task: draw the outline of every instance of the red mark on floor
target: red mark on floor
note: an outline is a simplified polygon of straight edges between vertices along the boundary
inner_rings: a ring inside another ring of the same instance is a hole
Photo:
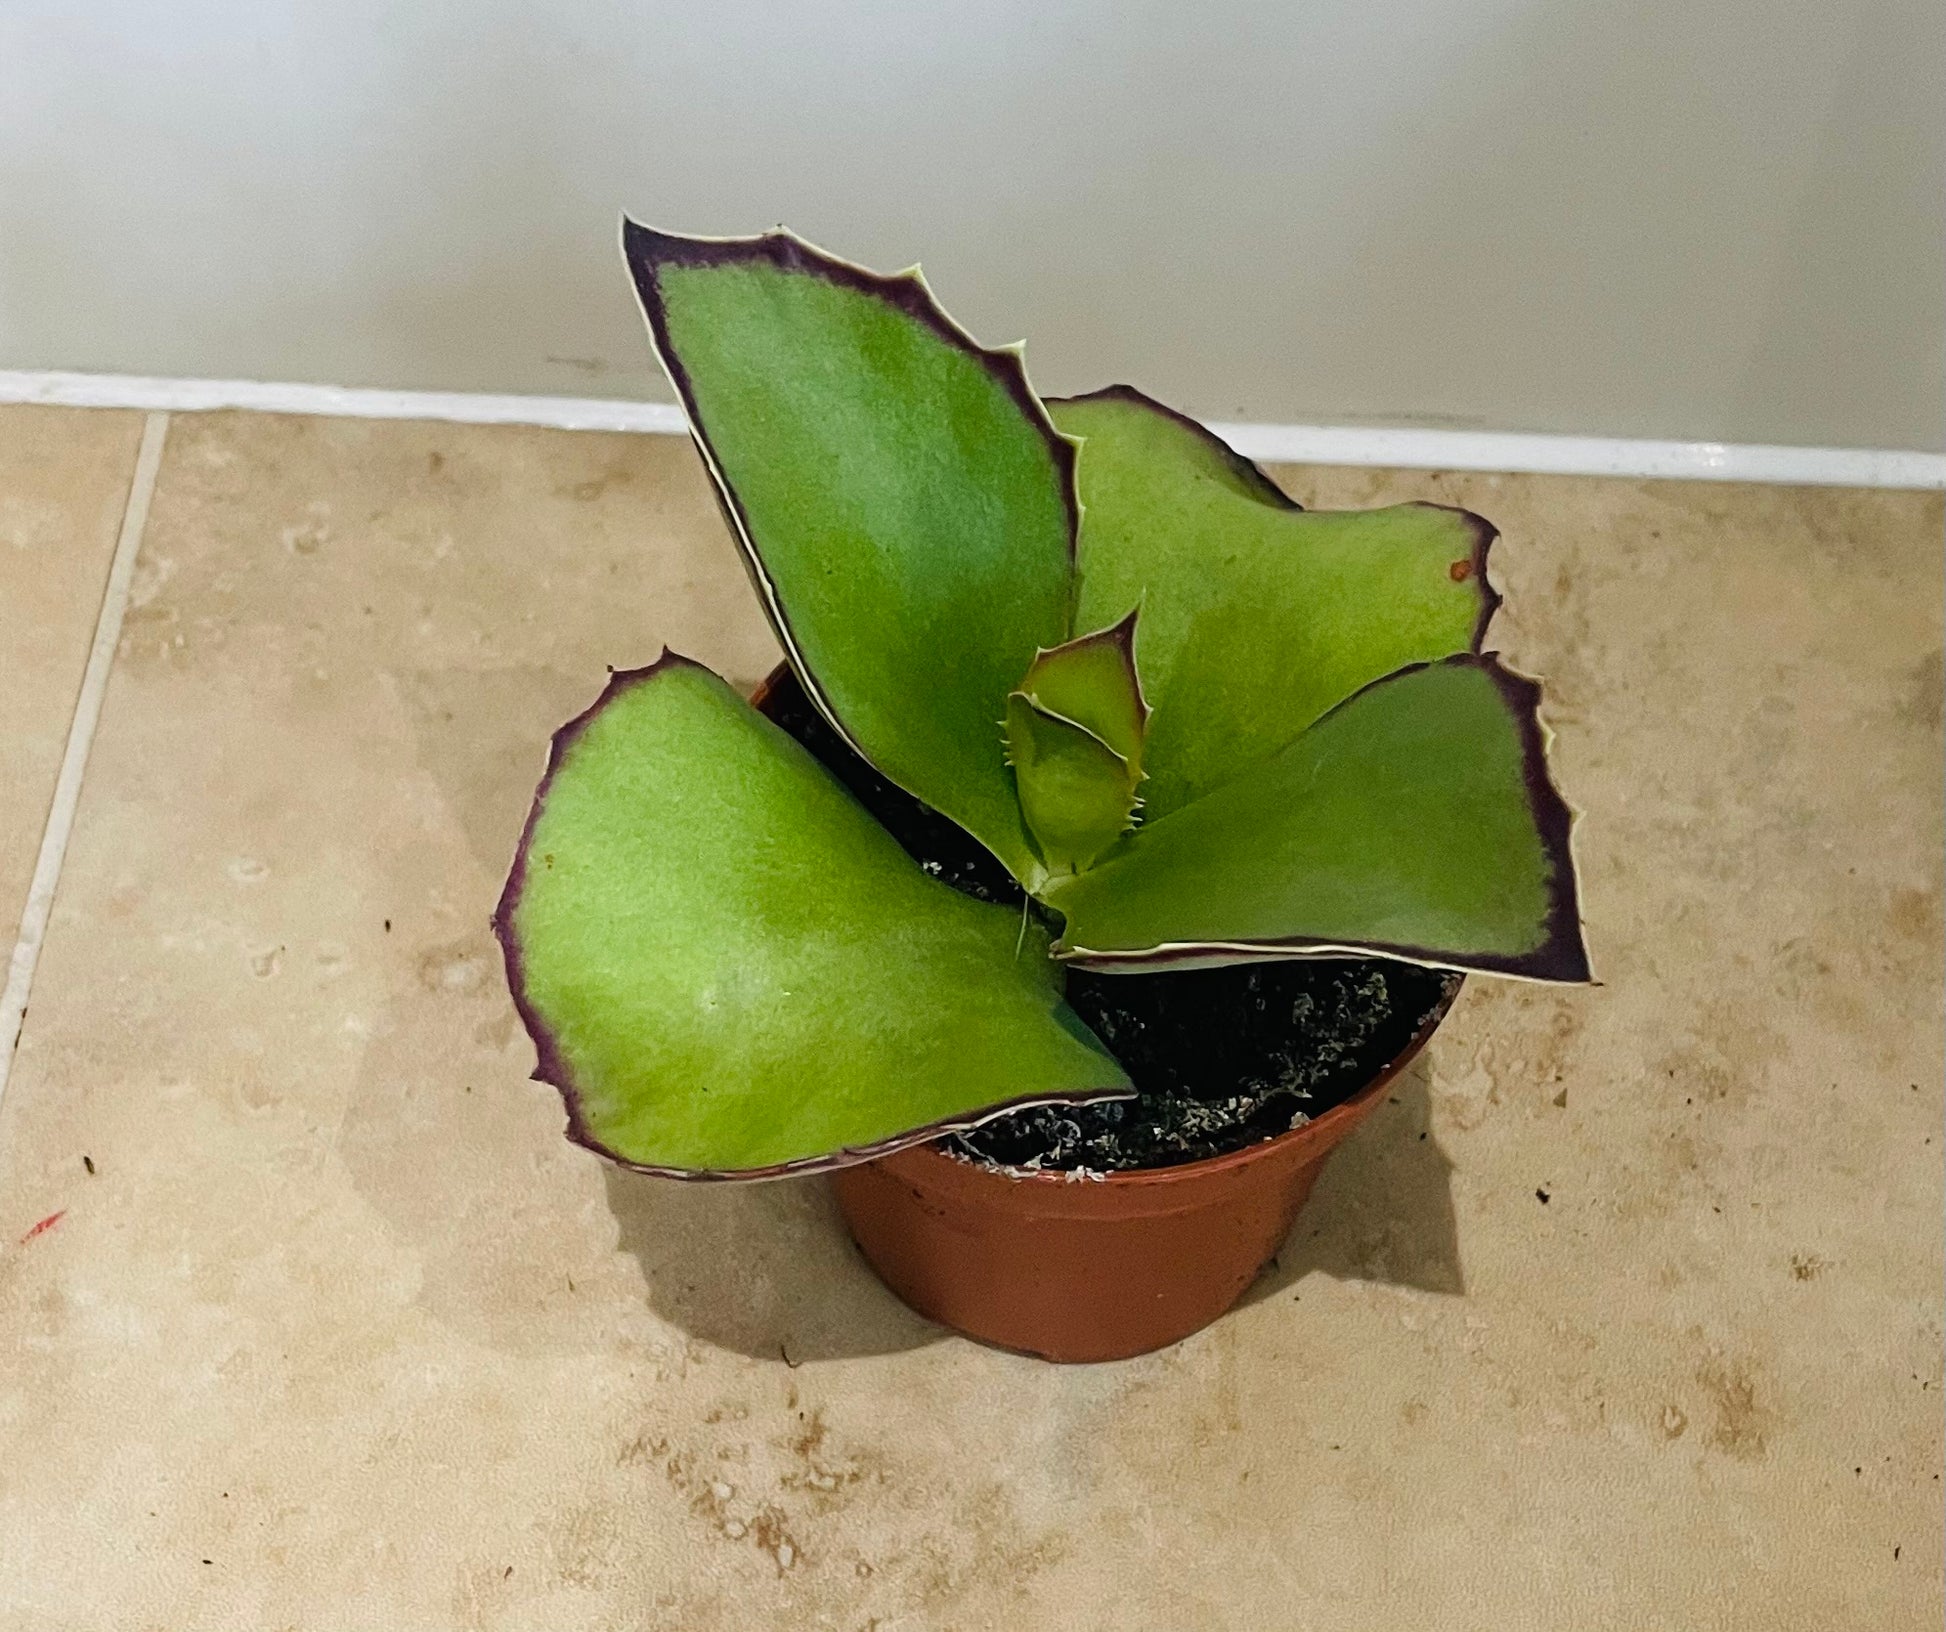
[[[1451,563],[1449,567],[1449,576],[1455,583],[1463,583],[1470,578],[1474,570],[1474,563],[1469,559],[1460,559]]]
[[[24,1245],[38,1236],[52,1229],[65,1215],[66,1209],[61,1209],[47,1216],[32,1226],[20,1239],[20,1244]]]

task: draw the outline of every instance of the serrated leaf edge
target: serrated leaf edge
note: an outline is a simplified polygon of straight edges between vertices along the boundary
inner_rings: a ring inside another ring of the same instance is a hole
[[[1546,751],[1553,734],[1540,715],[1540,681],[1507,666],[1498,653],[1468,653],[1429,663],[1409,664],[1360,688],[1320,717],[1320,723],[1368,691],[1401,675],[1444,664],[1473,666],[1487,673],[1507,701],[1520,736],[1523,778],[1545,855],[1553,862],[1545,933],[1534,951],[1521,955],[1444,953],[1404,943],[1323,940],[1316,938],[1166,942],[1144,948],[1106,951],[1067,943],[1065,930],[1049,951],[1054,960],[1098,972],[1141,972],[1304,957],[1388,957],[1430,968],[1483,973],[1540,983],[1597,984],[1589,962],[1580,907],[1576,843],[1581,814],[1569,805],[1552,778]]]

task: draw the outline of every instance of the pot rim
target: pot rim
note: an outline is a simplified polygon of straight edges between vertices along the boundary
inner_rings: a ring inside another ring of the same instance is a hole
[[[1080,1177],[1081,1170],[1059,1169],[1026,1170],[973,1160],[946,1152],[937,1139],[892,1153],[895,1157],[928,1157],[960,1168],[1019,1183],[1066,1188],[1078,1185],[1103,1185],[1129,1189],[1149,1188],[1219,1175],[1279,1152],[1295,1141],[1313,1142],[1326,1137],[1337,1124],[1357,1118],[1376,1097],[1390,1087],[1425,1048],[1455,1002],[1466,977],[1457,973],[1451,986],[1398,1055],[1379,1069],[1364,1087],[1316,1117],[1284,1132],[1225,1154],[1167,1166],[1125,1169]]]

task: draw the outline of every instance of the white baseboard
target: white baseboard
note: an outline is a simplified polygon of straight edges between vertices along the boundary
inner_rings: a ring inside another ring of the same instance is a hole
[[[1264,462],[1921,489],[1946,489],[1946,454],[1919,451],[1781,446],[1469,431],[1216,422],[1211,428],[1243,453]],[[672,404],[625,400],[362,389],[294,383],[206,380],[40,371],[0,371],[0,402],[187,412],[224,409],[491,424],[527,424],[565,429],[668,434],[686,430],[681,410]]]
[[[0,371],[0,402],[187,412],[233,409],[279,413],[385,419],[413,419],[485,424],[526,424],[563,429],[682,434],[688,429],[681,409],[673,404],[621,400],[347,388],[309,384],[39,371]]]
[[[1946,455],[1910,451],[1716,443],[1524,433],[1215,423],[1211,428],[1242,453],[1259,462],[1385,467],[1420,470],[1470,470],[1572,475],[1917,489],[1946,488]]]

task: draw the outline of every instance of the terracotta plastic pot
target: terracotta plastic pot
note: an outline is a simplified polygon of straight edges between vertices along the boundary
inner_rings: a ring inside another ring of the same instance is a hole
[[[1132,1357],[1176,1342],[1214,1321],[1235,1303],[1279,1249],[1329,1156],[1383,1098],[1389,1085],[1422,1049],[1450,1007],[1450,994],[1401,1054],[1355,1096],[1287,1134],[1228,1155],[1167,1168],[1118,1172],[1096,1180],[1043,1173],[1016,1175],[957,1159],[935,1145],[919,1146],[833,1174],[832,1183],[853,1237],[886,1285],[918,1312],[982,1341],[1058,1362],[1094,1362]]]

